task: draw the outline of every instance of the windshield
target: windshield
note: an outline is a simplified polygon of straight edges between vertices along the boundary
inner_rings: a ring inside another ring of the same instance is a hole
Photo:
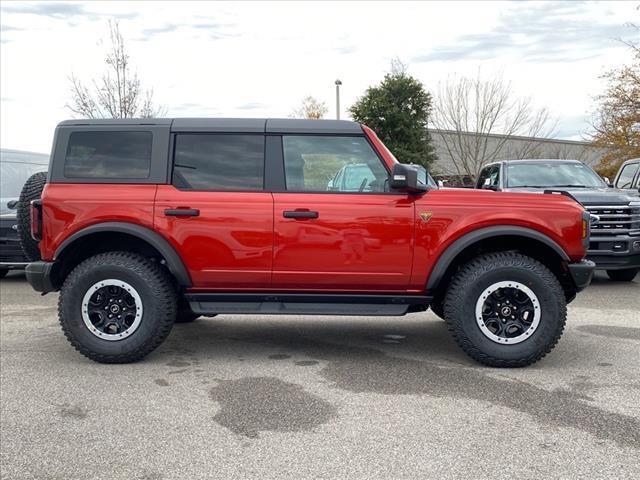
[[[550,161],[548,162],[524,163],[515,163],[507,165],[506,185],[508,188],[527,187],[551,188],[562,187],[588,188],[607,187],[604,182],[591,168],[584,164],[580,163],[564,163],[556,161]]]

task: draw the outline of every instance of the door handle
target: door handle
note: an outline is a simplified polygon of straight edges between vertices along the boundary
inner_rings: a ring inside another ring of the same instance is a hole
[[[184,216],[199,216],[200,213],[199,209],[180,208],[176,209],[164,209],[164,216],[175,216],[179,217]]]
[[[314,218],[314,219],[319,217],[319,213],[317,211],[301,210],[297,210],[293,211],[283,211],[283,217],[286,218],[302,219],[309,218]]]

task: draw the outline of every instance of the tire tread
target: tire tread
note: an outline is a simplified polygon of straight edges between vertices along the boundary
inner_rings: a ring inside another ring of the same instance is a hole
[[[567,314],[566,303],[561,285],[556,276],[545,266],[533,258],[514,252],[497,252],[478,256],[464,265],[454,277],[447,291],[444,308],[446,321],[449,331],[458,345],[462,348],[465,353],[478,362],[492,367],[513,368],[527,366],[538,361],[547,355],[555,346],[562,335],[565,327]],[[463,316],[462,311],[467,291],[481,275],[489,272],[501,266],[506,266],[526,269],[541,277],[555,294],[560,318],[552,339],[543,348],[528,356],[519,359],[507,360],[490,355],[482,351],[472,343],[463,330],[460,322]]]

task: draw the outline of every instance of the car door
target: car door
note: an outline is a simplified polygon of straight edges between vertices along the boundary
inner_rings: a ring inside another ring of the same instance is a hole
[[[401,291],[406,289],[410,280],[414,238],[414,201],[410,195],[388,192],[389,172],[364,136],[314,135],[282,135],[282,143],[285,183],[284,191],[274,193],[274,250],[272,287],[276,289],[351,291]]]
[[[271,281],[273,234],[273,199],[271,194],[264,191],[264,133],[176,133],[174,140],[172,185],[159,185],[156,196],[154,227],[169,239],[181,256],[191,276],[194,289],[226,289],[268,288]]]

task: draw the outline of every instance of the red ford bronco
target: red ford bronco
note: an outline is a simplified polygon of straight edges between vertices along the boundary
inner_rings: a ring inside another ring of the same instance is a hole
[[[515,367],[533,363],[552,350],[561,335],[566,321],[566,306],[591,280],[594,264],[584,259],[589,240],[589,213],[571,197],[555,194],[497,193],[475,190],[437,189],[422,167],[400,164],[367,126],[347,121],[274,119],[163,119],[155,120],[77,120],[61,122],[56,130],[50,166],[40,198],[31,202],[31,234],[38,243],[42,260],[27,265],[27,281],[39,292],[59,291],[59,318],[65,335],[80,353],[98,362],[119,363],[138,361],[162,343],[175,323],[218,314],[399,315],[431,309],[446,321],[455,341],[474,359],[490,366]]]

